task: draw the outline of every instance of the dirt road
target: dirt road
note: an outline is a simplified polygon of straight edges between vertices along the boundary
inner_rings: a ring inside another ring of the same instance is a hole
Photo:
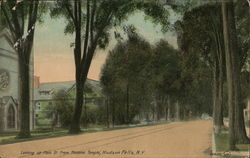
[[[136,158],[205,158],[210,157],[208,152],[211,147],[211,143],[212,121],[193,121],[191,122],[181,122],[162,125],[135,128],[103,132],[85,134],[74,136],[69,136],[33,141],[0,146],[0,158],[62,158]]]

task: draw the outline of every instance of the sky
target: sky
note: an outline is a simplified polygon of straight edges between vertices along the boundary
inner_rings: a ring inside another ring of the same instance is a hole
[[[34,48],[35,75],[40,77],[40,82],[51,82],[70,81],[74,80],[75,71],[74,64],[73,48],[70,47],[70,43],[74,42],[74,35],[64,34],[64,29],[67,22],[65,19],[61,18],[55,19],[51,19],[49,15],[46,15],[43,23],[37,25],[36,28]],[[175,47],[177,47],[176,37],[170,32],[163,34],[161,31],[161,26],[153,24],[149,21],[144,21],[144,14],[141,12],[137,12],[129,17],[125,24],[132,24],[136,27],[139,34],[153,44],[161,39],[166,39],[169,43]],[[101,69],[106,59],[108,52],[114,47],[116,43],[113,38],[106,50],[97,50],[93,60],[91,64],[90,70],[88,76],[89,79],[99,80]]]

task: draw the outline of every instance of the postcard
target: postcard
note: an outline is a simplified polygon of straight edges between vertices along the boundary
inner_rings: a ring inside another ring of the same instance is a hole
[[[230,0],[203,1],[199,0],[49,0],[0,0],[0,158],[161,158],[184,158],[249,157],[250,97],[250,37],[250,11],[249,0],[234,1]]]

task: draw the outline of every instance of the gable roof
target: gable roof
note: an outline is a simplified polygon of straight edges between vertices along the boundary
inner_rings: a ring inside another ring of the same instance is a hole
[[[41,83],[40,82],[39,87],[34,89],[34,100],[43,100],[52,99],[52,96],[54,93],[59,91],[62,90],[68,91],[68,89],[70,89],[75,83],[75,81],[68,81],[64,82],[57,82]]]
[[[11,47],[14,51],[14,46],[13,48],[14,44],[13,39],[12,39],[10,34],[8,30],[6,29],[2,29],[4,30],[0,31],[0,38],[4,38],[8,43],[10,47],[11,45]]]
[[[58,91],[63,90],[67,92],[69,92],[73,89],[75,88],[75,81],[68,81],[64,82],[56,82],[40,83],[38,88],[35,88],[34,91],[34,100],[39,101],[39,100],[41,101],[48,100],[52,99],[53,94]],[[87,79],[86,84],[89,84],[97,93],[101,95],[101,89],[99,81],[91,80],[92,79]]]
[[[17,60],[17,54],[13,46],[13,41],[7,29],[2,29],[4,30],[0,31],[0,57],[3,57],[11,59]]]

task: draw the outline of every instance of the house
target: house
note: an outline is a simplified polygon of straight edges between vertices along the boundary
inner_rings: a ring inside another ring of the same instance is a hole
[[[0,31],[0,131],[14,130],[18,130],[19,126],[19,118],[18,114],[19,108],[18,102],[19,104],[19,83],[18,60],[18,56],[16,51],[13,47],[13,42],[9,33],[6,29]],[[33,83],[33,69],[34,71],[33,62],[33,53],[32,53],[30,61],[30,83]],[[33,126],[32,111],[33,113],[32,104],[33,97],[31,94],[30,103],[30,107],[31,111],[30,116],[31,118],[30,120],[31,130]],[[32,95],[33,93],[33,84],[30,85],[30,91]]]
[[[35,121],[34,122],[36,127],[38,124],[38,122],[43,121],[49,121],[53,118],[47,118],[43,116],[41,116],[43,111],[46,106],[52,106],[53,102],[55,101],[53,97],[54,94],[62,90],[66,92],[71,96],[71,100],[74,101],[75,99],[75,93],[76,87],[75,81],[56,82],[40,83],[40,79],[36,76],[34,80],[34,99],[33,103],[34,107],[34,116]],[[101,88],[99,81],[91,80],[92,79],[87,79],[84,90],[87,92],[83,94],[85,95],[85,97],[88,102],[92,102],[94,104],[97,99],[102,97]]]

